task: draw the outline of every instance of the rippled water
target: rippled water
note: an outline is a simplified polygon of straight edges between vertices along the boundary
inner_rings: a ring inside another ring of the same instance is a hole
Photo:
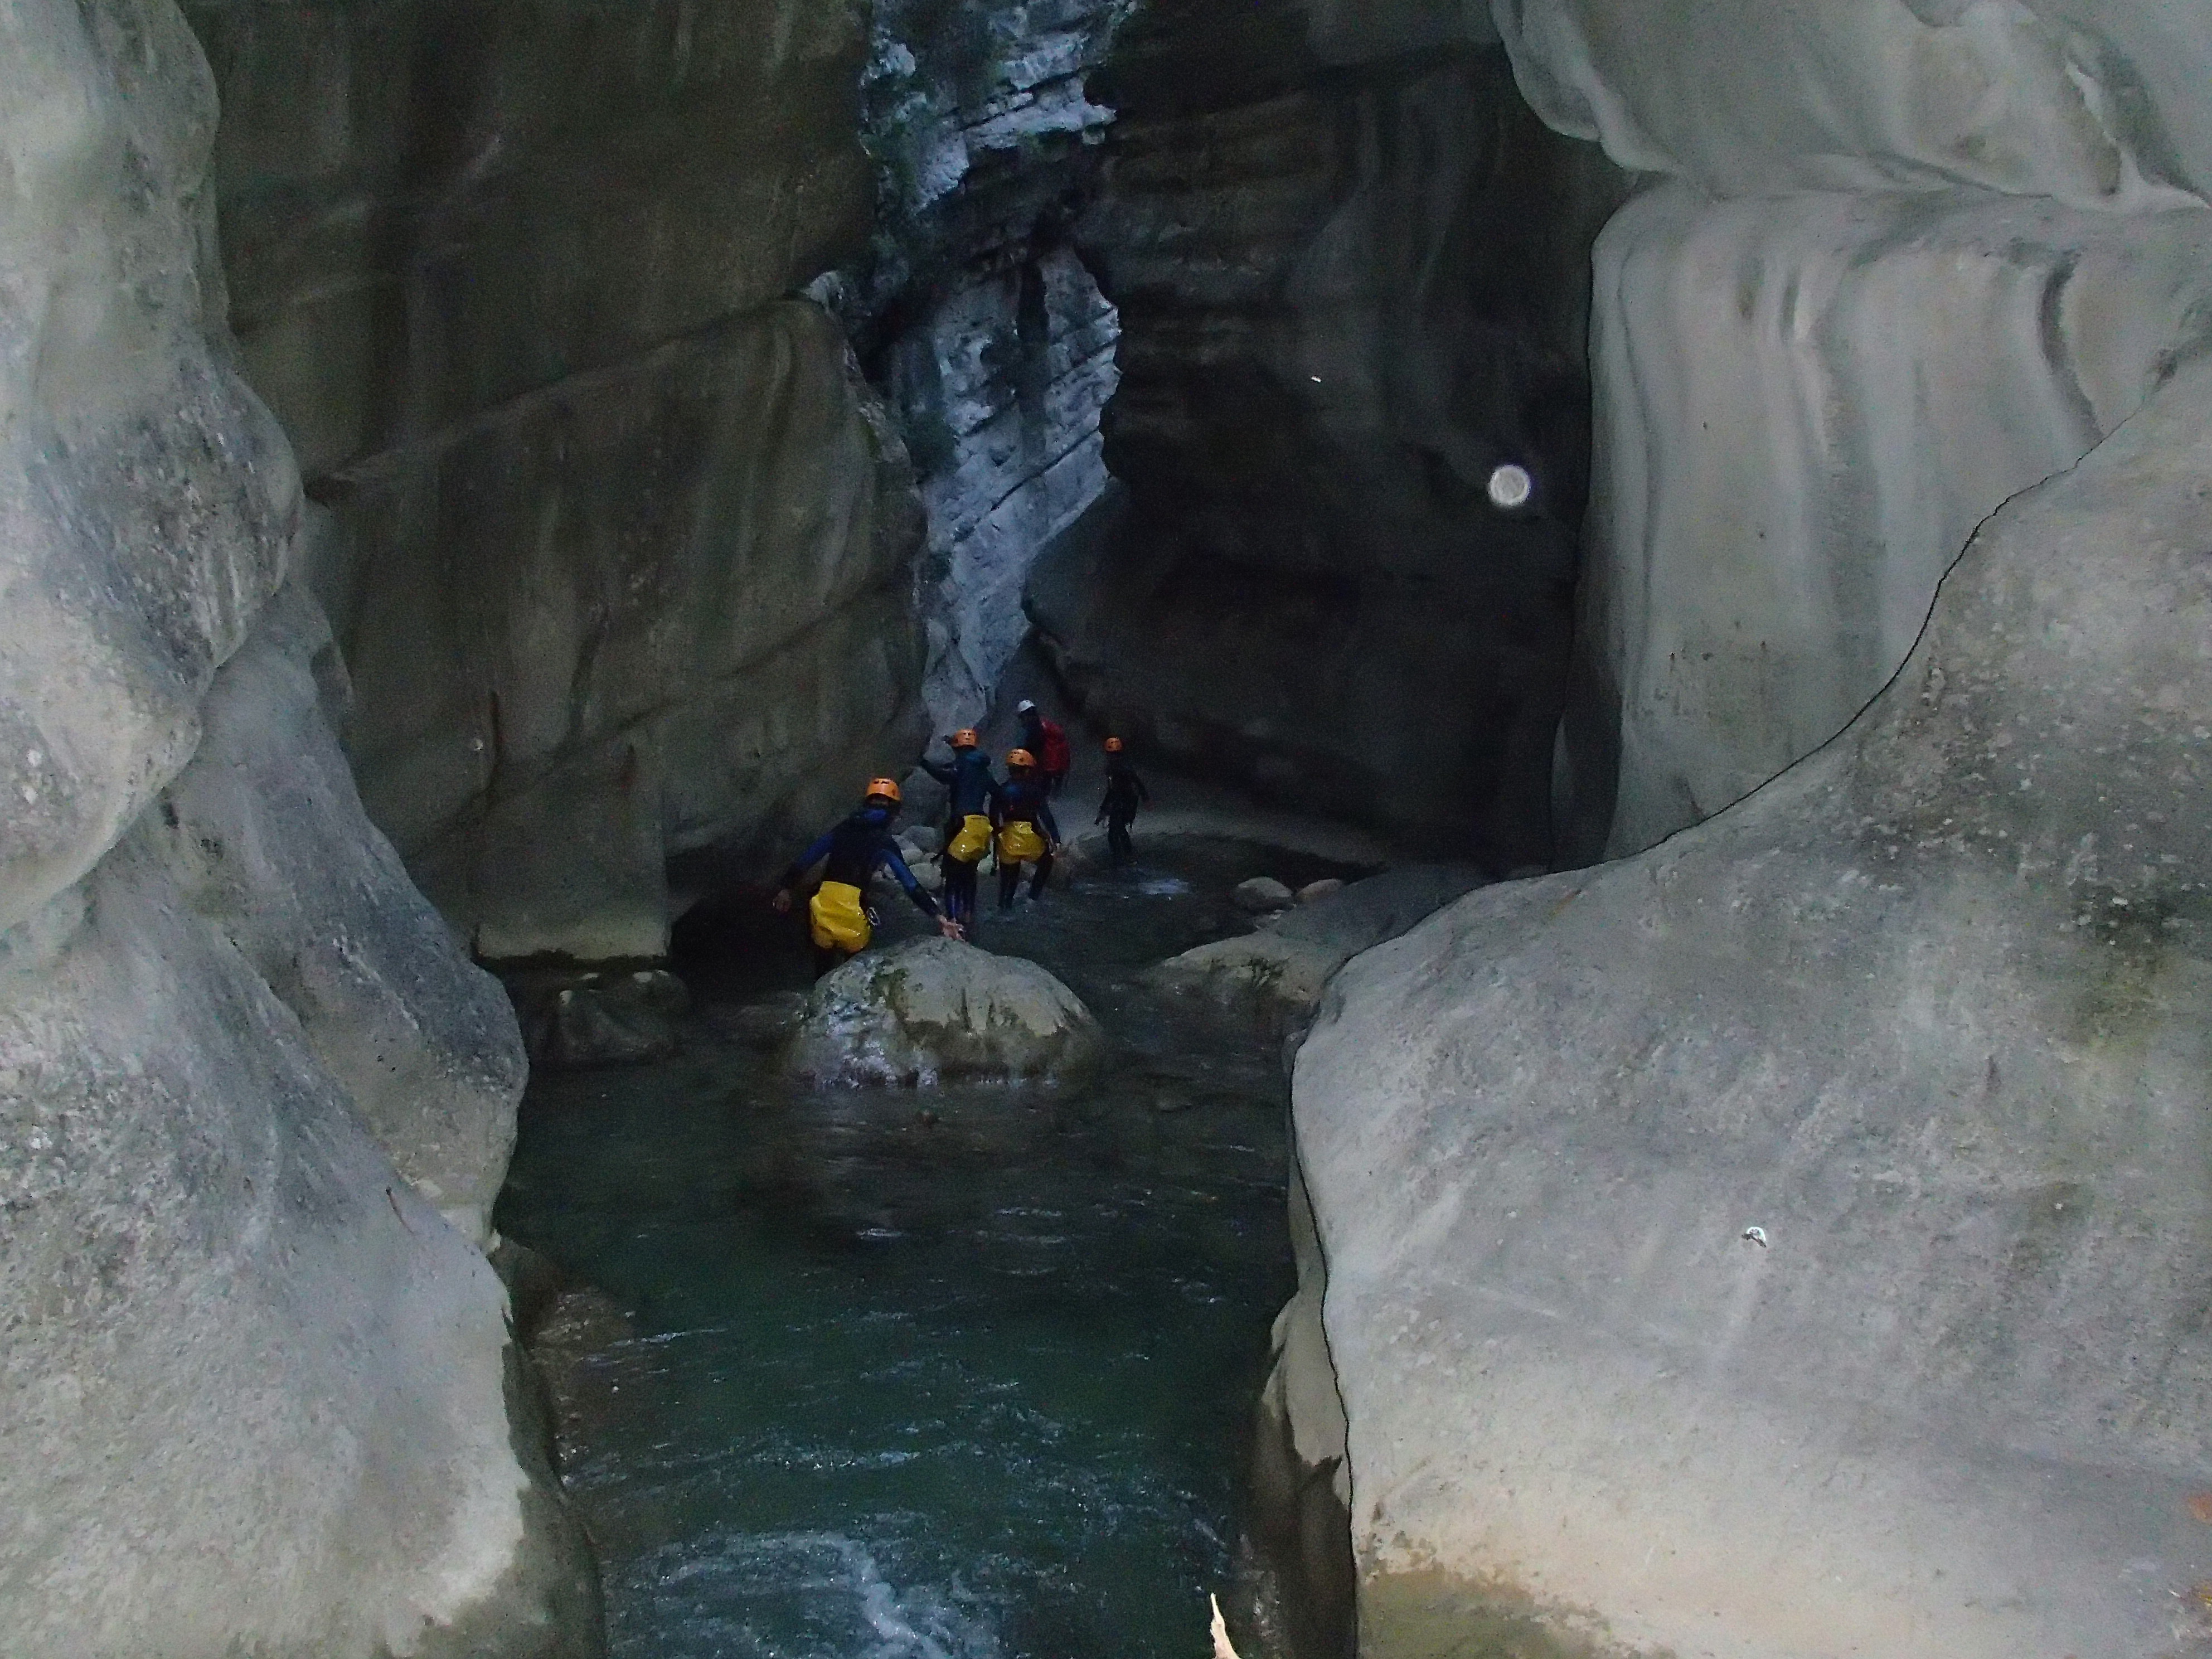
[[[729,1004],[805,971],[797,953],[746,951],[665,1065],[550,1078],[532,1087],[500,1226],[606,1294],[577,1319],[563,1382],[565,1474],[601,1549],[617,1655],[779,1659],[1125,1659],[1206,1653],[1206,1593],[1231,1576],[1243,1460],[1273,1316],[1293,1286],[1284,1216],[1284,1085],[1270,1045],[1182,1020],[1130,983],[1142,965],[1233,927],[1227,889],[1265,865],[1217,856],[1085,881],[986,933],[981,943],[1048,963],[1092,1004],[1115,1040],[1111,1069],[1079,1088],[813,1094],[793,1090],[734,1035]]]

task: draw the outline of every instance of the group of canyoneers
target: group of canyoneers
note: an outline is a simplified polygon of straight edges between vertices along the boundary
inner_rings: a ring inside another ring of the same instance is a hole
[[[952,757],[944,763],[925,757],[922,769],[948,789],[947,819],[940,860],[944,894],[942,904],[915,878],[893,832],[903,802],[897,781],[881,777],[868,783],[860,809],[814,841],[783,874],[774,902],[779,913],[788,913],[808,872],[826,860],[824,878],[808,906],[818,973],[867,948],[876,925],[866,902],[871,883],[879,871],[890,873],[914,904],[950,939],[965,939],[975,921],[981,866],[986,857],[995,854],[1000,911],[1012,910],[1026,875],[1032,902],[1043,896],[1063,839],[1050,802],[1064,789],[1073,760],[1065,731],[1027,699],[1018,706],[1023,741],[1006,757],[1006,778],[999,779],[977,731],[965,728],[946,738]],[[1133,857],[1132,825],[1150,792],[1130,763],[1121,738],[1104,740],[1107,783],[1097,820],[1107,825],[1111,860],[1117,866]]]

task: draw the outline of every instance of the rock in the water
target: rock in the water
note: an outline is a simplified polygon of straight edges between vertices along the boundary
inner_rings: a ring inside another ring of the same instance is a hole
[[[1237,908],[1249,915],[1260,915],[1287,909],[1297,902],[1297,896],[1287,885],[1273,878],[1255,877],[1239,884],[1234,890],[1232,899]]]
[[[1083,1002],[1048,971],[1024,959],[995,956],[964,943],[934,938],[861,956],[824,978],[816,988],[787,1060],[794,1075],[823,1085],[927,1086],[957,1081],[1061,1079],[1088,1066],[1103,1052],[1103,1035]]]
[[[1327,1261],[1326,1331],[1346,1416],[1364,1656],[1432,1653],[1438,1620],[1522,1620],[1565,1635],[1600,1619],[1622,1651],[1735,1655],[2072,1656],[2106,1659],[2203,1651],[2195,1600],[2212,1550],[2199,1495],[2212,1486],[2212,365],[2199,358],[2078,467],[2012,502],[1975,538],[1903,672],[1840,740],[1727,813],[1631,861],[1477,895],[1340,975],[1297,1069],[1296,1139]]]
[[[795,991],[780,994],[737,1007],[709,1008],[706,1017],[718,1033],[744,1046],[765,1052],[781,1048],[797,1030],[806,1012],[810,999],[805,992]]]
[[[1317,1009],[1329,980],[1353,957],[1404,933],[1443,906],[1484,883],[1480,871],[1463,866],[1413,866],[1389,872],[1318,896],[1310,902],[1271,917],[1261,931],[1203,945],[1157,966],[1146,976],[1153,984],[1204,999],[1227,1013],[1294,1024]]]
[[[934,859],[944,846],[944,837],[940,830],[930,824],[913,824],[902,830],[898,837],[911,860]]]
[[[589,974],[517,996],[523,1008],[532,1061],[552,1069],[645,1063],[669,1057],[678,1047],[673,1021],[690,1008],[690,994],[681,981],[663,969]]]
[[[1300,906],[1310,905],[1344,890],[1346,884],[1341,878],[1329,878],[1313,882],[1300,889],[1296,895],[1297,902]]]

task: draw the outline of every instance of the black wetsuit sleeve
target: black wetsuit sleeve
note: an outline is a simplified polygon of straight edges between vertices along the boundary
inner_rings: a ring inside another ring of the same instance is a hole
[[[957,763],[941,766],[924,757],[920,763],[921,769],[931,777],[941,784],[951,787],[957,783]]]
[[[1050,842],[1057,844],[1063,839],[1048,804],[1040,799],[1036,811],[1036,821],[1045,831]]]
[[[799,885],[807,872],[828,855],[832,849],[836,832],[833,830],[822,834],[786,871],[779,880],[779,886],[787,890]]]
[[[895,845],[887,844],[878,853],[878,866],[888,869],[909,899],[924,915],[934,919],[940,914],[935,899],[922,888]]]
[[[1150,805],[1152,799],[1148,788],[1140,776],[1132,769],[1129,773],[1129,776],[1134,787],[1138,799],[1141,804]]]

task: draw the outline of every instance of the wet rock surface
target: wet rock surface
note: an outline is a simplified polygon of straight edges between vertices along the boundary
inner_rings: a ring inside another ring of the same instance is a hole
[[[824,978],[817,987],[785,1059],[791,1075],[823,1086],[927,1086],[961,1081],[1056,1080],[1078,1073],[1100,1058],[1103,1040],[1097,1022],[1073,992],[1035,963],[995,955],[960,942],[939,939],[915,941],[887,951],[863,954]]]
[[[978,723],[1028,630],[1022,592],[1031,563],[1080,521],[1109,487],[1099,419],[1118,382],[1119,316],[1072,244],[1072,225],[1094,183],[1099,144],[1115,114],[1089,96],[1088,84],[1128,8],[1115,0],[944,5],[934,0],[883,0],[873,8],[862,128],[878,170],[878,228],[866,263],[834,280],[844,314],[908,437],[930,521],[922,596],[929,653],[923,694],[934,733]]]

